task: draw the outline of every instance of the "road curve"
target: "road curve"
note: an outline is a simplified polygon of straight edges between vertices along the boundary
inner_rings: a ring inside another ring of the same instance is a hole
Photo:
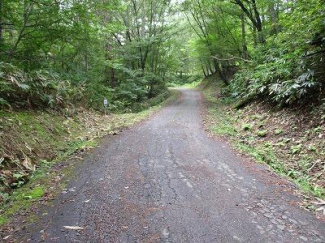
[[[202,120],[200,114],[201,99],[198,91],[182,89],[181,98],[163,109],[150,119],[116,136],[105,139],[99,148],[94,151],[77,170],[75,179],[68,186],[67,193],[60,195],[55,201],[53,205],[45,210],[46,214],[39,222],[29,228],[24,236],[32,242],[40,242],[42,239],[47,242],[197,242],[325,242],[325,224],[297,206],[298,198],[292,195],[293,185],[269,171],[266,167],[243,159],[236,155],[225,143],[209,138],[202,128]],[[81,230],[67,229],[63,226],[80,226]]]

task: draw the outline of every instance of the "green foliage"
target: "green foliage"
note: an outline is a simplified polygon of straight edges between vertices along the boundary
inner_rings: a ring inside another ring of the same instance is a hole
[[[0,96],[4,97],[0,104],[2,107],[9,106],[23,107],[27,106],[34,107],[45,106],[52,107],[63,107],[67,105],[71,102],[77,101],[80,96],[83,92],[83,87],[72,86],[70,81],[65,80],[61,80],[57,74],[43,70],[26,73],[20,69],[10,64],[4,63],[0,63]]]
[[[263,98],[268,97],[274,102],[281,104],[292,104],[298,101],[303,101],[309,98],[313,97],[317,99],[317,95],[322,89],[322,83],[318,81],[315,76],[315,72],[307,67],[302,68],[297,68],[296,60],[301,60],[303,63],[302,56],[293,56],[287,57],[284,55],[279,55],[265,60],[263,64],[257,65],[256,67],[240,71],[236,74],[231,87],[234,96],[251,97]]]
[[[233,95],[245,98],[249,97],[266,98],[280,105],[288,104],[301,103],[310,100],[321,100],[323,95],[325,71],[324,54],[324,36],[325,22],[323,21],[325,16],[325,9],[319,0],[314,0],[310,1],[300,1],[296,3],[288,3],[289,8],[293,7],[288,14],[284,14],[279,17],[279,23],[282,27],[282,31],[278,35],[269,37],[266,44],[258,47],[256,51],[252,53],[254,59],[251,65],[237,73],[231,87]],[[308,25],[303,23],[308,19]]]
[[[37,187],[32,190],[26,195],[25,194],[25,198],[31,199],[35,199],[40,198],[44,195],[44,189],[41,187]]]
[[[262,0],[255,4],[250,1],[237,1],[187,0],[182,2],[145,0],[77,1],[62,0],[59,4],[41,0],[28,0],[21,2],[17,0],[2,0],[0,12],[0,53],[1,71],[0,106],[4,108],[28,106],[65,107],[68,103],[88,105],[100,109],[104,97],[109,99],[112,110],[130,108],[133,104],[145,101],[165,92],[167,83],[181,85],[195,81],[198,74],[208,76],[218,75],[228,85],[230,93],[234,97],[249,101],[255,99],[265,99],[280,105],[302,103],[306,101],[319,101],[324,97],[325,59],[324,55],[325,7],[321,0],[281,1],[273,1]]]
[[[242,129],[245,131],[251,130],[253,126],[252,124],[248,124],[246,123],[242,125]]]
[[[179,70],[178,65],[182,65],[181,72],[188,72],[185,66],[186,62],[179,59],[187,59],[187,54],[181,43],[172,39],[175,22],[166,20],[166,16],[172,17],[175,13],[171,10],[170,1],[155,1],[151,0],[137,1],[123,0],[105,1],[75,1],[63,0],[58,3],[40,0],[13,1],[1,0],[0,18],[0,108],[30,107],[39,108],[47,107],[58,108],[75,105],[91,106],[97,109],[103,109],[103,99],[108,98],[111,110],[125,110],[140,102],[146,101],[166,92],[167,78],[177,74]]]
[[[274,132],[275,135],[278,135],[283,133],[283,130],[281,129],[275,129]]]
[[[296,144],[298,145],[294,145],[290,147],[290,150],[292,154],[296,154],[299,153],[302,148],[302,144]]]
[[[260,107],[255,109],[253,104],[241,110],[236,110],[232,109],[233,103],[226,104],[220,96],[221,89],[220,84],[211,79],[204,86],[203,92],[208,102],[208,110],[206,122],[209,130],[218,135],[226,136],[232,143],[235,147],[245,154],[251,155],[256,161],[266,163],[273,169],[280,174],[285,175],[293,179],[301,189],[318,197],[324,198],[325,192],[322,186],[323,181],[321,177],[323,169],[321,162],[324,155],[321,151],[323,147],[322,140],[318,135],[321,126],[316,126],[310,125],[309,129],[305,131],[303,129],[299,130],[294,133],[286,128],[288,124],[295,125],[298,119],[283,117],[278,120],[279,114],[283,115],[283,111],[269,111],[271,116],[266,117],[261,115],[264,110]],[[259,134],[264,136],[267,131],[251,129],[247,130],[253,123],[257,128],[260,121],[263,121],[264,126],[274,133],[269,132],[263,139],[259,138]],[[299,137],[302,138],[304,134],[308,134],[308,139],[295,140]],[[308,117],[308,113],[301,115],[305,118]],[[317,115],[321,114],[319,105]],[[311,143],[314,139],[318,144]],[[285,129],[285,134],[280,128]]]
[[[206,77],[215,73],[227,84],[230,84],[229,90],[231,95],[241,99],[245,104],[255,99],[264,99],[281,106],[313,101],[320,102],[325,94],[325,85],[323,81],[325,77],[325,6],[322,0],[280,1],[273,0],[269,1],[263,0],[256,2],[239,0],[235,1],[187,0],[183,2],[183,7],[186,17],[196,36],[189,41],[194,51],[190,53],[196,64],[197,70],[201,69]]]
[[[268,133],[268,131],[266,130],[258,130],[257,133],[258,136],[261,137],[266,137],[266,136]]]

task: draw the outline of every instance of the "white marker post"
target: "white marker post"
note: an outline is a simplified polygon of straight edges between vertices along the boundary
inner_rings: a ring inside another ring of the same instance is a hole
[[[106,115],[106,111],[108,103],[108,101],[105,97],[104,99],[104,103],[105,117]]]

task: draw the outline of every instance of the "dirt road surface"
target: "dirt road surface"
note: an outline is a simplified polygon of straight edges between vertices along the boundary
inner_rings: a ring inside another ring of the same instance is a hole
[[[183,88],[181,97],[148,120],[139,125],[125,131],[121,134],[104,140],[100,147],[87,157],[82,166],[77,169],[76,176],[68,186],[67,190],[56,199],[52,207],[45,209],[42,219],[24,233],[25,238],[33,242],[78,242],[191,242],[195,243],[208,242],[325,242],[325,224],[297,205],[298,198],[292,193],[294,186],[290,183],[270,172],[266,167],[241,158],[224,143],[208,137],[202,126],[200,92]],[[82,227],[78,230],[72,228],[68,229],[63,226]]]

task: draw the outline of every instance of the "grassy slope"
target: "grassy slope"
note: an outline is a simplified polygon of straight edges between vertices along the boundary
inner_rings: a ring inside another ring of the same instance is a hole
[[[56,113],[28,111],[26,112],[0,112],[0,158],[5,158],[1,164],[2,190],[0,195],[3,200],[0,210],[0,225],[6,224],[14,213],[30,208],[36,202],[41,198],[45,201],[53,197],[57,190],[64,187],[64,182],[72,173],[74,163],[80,159],[81,152],[96,146],[100,138],[108,134],[118,134],[121,128],[130,126],[146,118],[155,112],[166,103],[177,97],[178,91],[171,91],[172,95],[164,102],[143,111],[137,113],[117,114],[111,114],[106,116],[98,112],[81,109],[77,111],[75,115],[67,117],[61,114]],[[4,183],[8,183],[14,179],[19,188],[9,191],[9,187],[4,186]],[[26,159],[31,167],[35,165],[36,169],[33,173],[23,165]],[[61,162],[71,160],[71,163]],[[24,185],[24,179],[26,182],[28,178],[28,183]],[[70,158],[75,157],[73,162]],[[18,175],[26,175],[23,177]]]
[[[214,80],[204,80],[199,87],[202,90],[208,105],[208,110],[206,120],[208,128],[212,133],[228,138],[234,147],[243,153],[252,156],[256,161],[265,163],[278,173],[294,180],[299,187],[308,194],[324,199],[325,195],[325,141],[324,137],[325,133],[325,125],[324,121],[325,107],[315,107],[309,110],[297,110],[287,109],[277,110],[265,104],[258,103],[254,103],[241,110],[237,110],[233,109],[235,103],[233,100],[222,95],[222,85]]]

